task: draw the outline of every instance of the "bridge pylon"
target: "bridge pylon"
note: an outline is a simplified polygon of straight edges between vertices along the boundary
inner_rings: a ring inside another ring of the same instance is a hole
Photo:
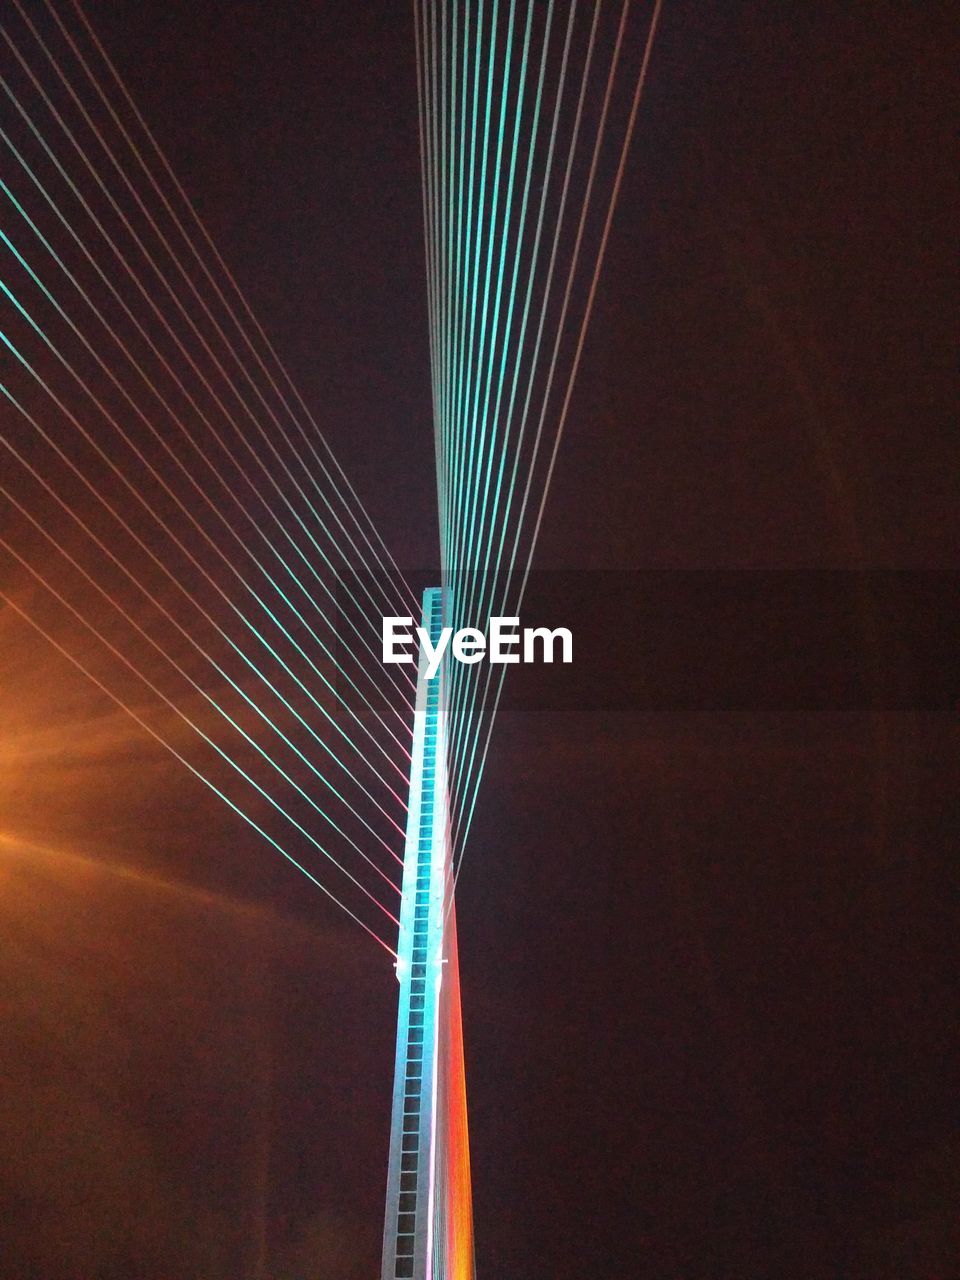
[[[443,669],[431,680],[426,679],[427,660],[422,648],[419,656],[397,963],[400,990],[381,1280],[474,1280],[475,1270],[463,1044],[448,791]],[[422,625],[436,645],[442,624],[442,593],[438,587],[424,591]]]

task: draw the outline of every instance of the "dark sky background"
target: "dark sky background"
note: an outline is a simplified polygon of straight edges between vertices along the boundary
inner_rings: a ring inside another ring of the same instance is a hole
[[[956,543],[952,129],[954,33],[947,4],[667,2],[537,560],[555,617],[590,638],[577,657],[593,678],[516,689],[497,731],[458,898],[480,1280],[947,1280],[958,1273],[954,938],[956,733],[945,637]],[[0,877],[5,917],[0,991],[12,1030],[0,1048],[3,1278],[357,1280],[377,1273],[388,1134],[396,986],[383,958],[55,658],[4,617],[4,753],[0,763]],[[95,25],[399,561],[424,583],[437,561],[412,19],[406,4],[149,2],[89,5]],[[786,604],[745,615],[742,582],[776,584]]]

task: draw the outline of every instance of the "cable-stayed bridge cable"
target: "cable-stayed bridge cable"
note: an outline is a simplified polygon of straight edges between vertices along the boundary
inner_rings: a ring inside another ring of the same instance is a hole
[[[394,889],[400,890],[320,805],[255,741],[183,667],[80,563],[9,490],[0,483],[0,493],[33,527],[156,652],[163,658],[306,800]],[[367,829],[373,837],[396,862],[403,863],[396,852],[312,762],[269,717],[256,702],[176,619],[155,595],[142,585],[110,549],[66,503],[59,503],[108,559],[112,561],[138,588],[149,602],[191,645],[332,793]],[[28,466],[35,478],[39,479],[36,472]]]
[[[395,959],[397,953],[385,941],[233,800],[208,778],[135,710],[112,691],[83,663],[33,618],[6,592],[0,591],[0,599],[41,636],[95,686],[109,698],[150,736],[163,747],[319,889]]]
[[[399,923],[396,917],[327,849],[264,788],[240,765],[184,712],[124,654],[87,619],[21,555],[0,535],[0,546],[10,555],[125,667],[133,674],[180,719],[219,755],[223,760],[251,786],[305,838],[350,880],[357,888],[395,924]]]
[[[387,546],[278,355],[186,192],[89,21],[79,0],[72,0],[73,7],[157,158],[195,224],[247,316],[318,438],[323,445],[345,488],[349,492],[381,547],[382,556],[389,562],[401,586],[416,610],[419,606],[415,595],[404,578]],[[298,421],[276,382],[232,307],[228,304],[185,229],[181,225],[182,234],[222,300],[251,353],[293,420]],[[101,99],[116,118],[105,92],[64,27],[51,0],[47,0],[48,8],[54,13]],[[130,140],[130,146],[158,194],[173,216],[173,210],[138,147]],[[344,505],[372,554],[377,557],[366,530],[354,511],[344,499]],[[332,479],[327,464],[314,454],[325,476]]]
[[[181,458],[132,397],[6,234],[0,230],[0,237],[33,281],[67,324],[190,485],[193,492],[217,518],[243,553],[252,560],[281,600],[363,701],[407,757],[408,751],[330,649],[280,587],[244,538],[236,530]],[[189,509],[143,456],[142,452],[114,417],[105,411],[97,398],[5,284],[0,284],[3,290],[94,403],[99,408],[162,488],[168,492],[183,513],[265,611],[267,607],[245,577],[238,572]],[[86,297],[88,304],[165,409],[190,447],[202,458],[224,492],[246,518],[251,519],[232,489],[192,433],[175,414],[149,377],[135,361],[122,341],[107,324],[94,304]],[[254,528],[329,629],[334,627],[314,597],[309,594],[256,522],[251,521]],[[361,671],[406,729],[406,721],[371,675],[371,668],[356,659]],[[272,616],[284,635],[293,643],[289,628]],[[74,278],[54,252],[54,257],[74,285],[79,288]],[[22,209],[22,214],[48,248],[50,247]],[[333,689],[339,701],[344,701],[338,689]],[[0,189],[7,193],[6,185],[0,180]]]
[[[351,769],[347,768],[330,746],[316,731],[203,606],[183,585],[159,556],[145,543],[116,509],[97,489],[50,437],[33,416],[19,403],[6,386],[0,383],[0,391],[60,457],[81,482],[182,594],[269,690],[303,726],[318,744],[353,781],[399,832],[400,826]],[[69,506],[15,448],[10,442],[1,437],[0,442],[61,506],[70,515],[89,533],[88,527],[74,515]],[[326,719],[343,737],[398,802],[402,804],[399,796],[306,687],[301,686]],[[205,570],[198,566],[218,593],[230,607],[263,643],[262,637]],[[0,332],[0,341],[15,353],[19,354],[6,337]],[[282,659],[267,645],[267,649],[291,675]]]
[[[4,38],[86,168],[139,249],[181,316],[186,322],[242,410],[332,546],[338,546],[300,483],[192,318],[163,272],[44,89],[5,30]],[[92,209],[4,78],[0,76],[0,84],[48,157],[62,176],[147,302],[172,336],[193,370],[257,463],[287,509],[324,563],[344,586],[351,599],[359,606],[352,589],[314,536],[304,519],[257,454],[231,412],[162,315],[151,295]],[[345,618],[362,644],[376,657],[373,645],[347,614]],[[404,671],[400,676],[412,687],[413,679]],[[276,417],[264,402],[272,421],[279,427]],[[360,583],[372,603],[369,590],[360,578]],[[396,682],[392,672],[387,677]]]
[[[485,627],[488,612],[517,616],[524,600],[602,264],[663,0],[653,2],[627,112],[620,89],[632,3],[622,0],[614,15],[598,0],[580,23],[576,0],[567,9],[562,53],[551,52],[553,4],[539,11],[536,41],[532,35],[533,6],[521,31],[515,5],[433,2],[463,21],[490,19],[489,33],[474,35],[472,81],[463,70],[460,111],[453,87],[446,93],[447,119],[436,138],[423,137],[424,195],[433,205],[424,215],[435,222],[446,211],[448,235],[434,244],[431,271],[447,281],[446,309],[432,320],[445,329],[432,343],[435,406],[445,617],[448,625]],[[452,664],[445,681],[452,832],[460,866],[506,672]],[[437,58],[436,24],[424,24],[417,54],[425,77]],[[627,115],[611,187],[602,199],[611,130],[620,134],[622,116]],[[568,99],[567,80],[571,73],[579,85]],[[464,108],[473,89],[474,116]],[[453,210],[463,210],[454,231]]]
[[[303,472],[331,513],[333,509],[316,477],[299,456],[284,428],[260,391],[247,368],[176,254],[169,241],[125,172],[122,165],[106,141],[102,131],[96,124],[46,43],[25,11],[21,0],[12,1],[84,119],[149,225],[157,236],[180,275],[207,318],[211,322],[225,349],[296,457],[301,463]],[[124,127],[107,103],[107,107],[129,146],[130,140]],[[89,71],[70,36],[60,24],[79,59],[89,75]],[[57,112],[55,116],[69,137],[74,140]],[[181,232],[182,226],[171,208],[171,215]],[[345,562],[359,579],[354,566],[345,556]],[[49,97],[40,90],[49,108],[53,111]],[[51,11],[60,23],[56,10],[51,7]],[[30,75],[38,89],[40,84]],[[25,66],[18,53],[18,60]],[[355,551],[357,546],[350,540]]]

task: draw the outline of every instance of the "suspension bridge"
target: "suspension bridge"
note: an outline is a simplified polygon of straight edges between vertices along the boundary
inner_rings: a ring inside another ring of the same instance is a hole
[[[224,258],[79,0],[9,0],[0,43],[2,406],[0,417],[3,607],[84,676],[225,805],[224,828],[241,821],[322,896],[317,910],[343,913],[395,969],[400,990],[382,1277],[472,1277],[474,1254],[455,901],[507,668],[446,662],[437,676],[381,662],[382,618],[409,615],[435,638],[442,626],[485,628],[488,617],[521,615],[662,5],[615,0],[415,0],[411,26],[411,90],[418,98],[438,526],[438,585],[418,599],[334,451]]]

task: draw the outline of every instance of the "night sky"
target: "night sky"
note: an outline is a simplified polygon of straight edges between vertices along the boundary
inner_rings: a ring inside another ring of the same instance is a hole
[[[948,631],[957,554],[952,138],[954,33],[947,4],[667,2],[543,531],[531,608],[575,632],[576,670],[517,679],[497,730],[457,897],[480,1280],[948,1280],[960,1272],[955,1054],[956,694]],[[388,959],[12,616],[0,615],[0,1008],[0,1274],[4,1280],[360,1280],[378,1273],[397,989]],[[89,15],[391,548],[417,587],[436,579],[438,558],[412,19],[407,4],[91,3]]]

